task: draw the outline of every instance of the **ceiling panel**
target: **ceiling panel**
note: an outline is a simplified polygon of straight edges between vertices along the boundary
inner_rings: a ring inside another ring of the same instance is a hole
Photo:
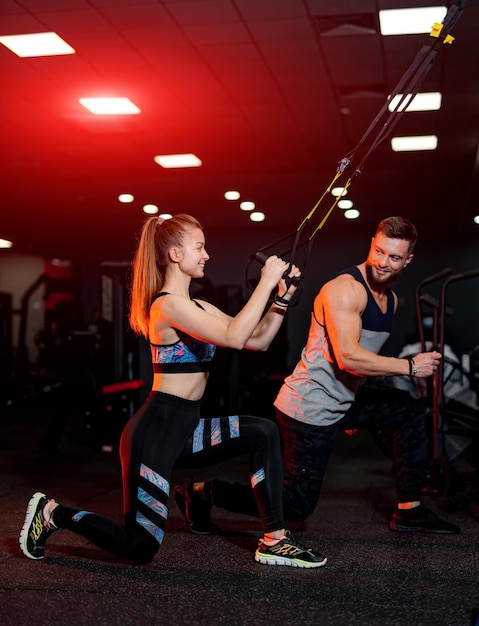
[[[292,231],[330,183],[340,160],[358,145],[392,91],[421,48],[432,41],[428,34],[382,38],[378,32],[378,8],[398,8],[392,0],[69,0],[4,0],[0,5],[0,35],[54,30],[76,49],[75,55],[21,59],[0,45],[1,189],[0,236],[12,239],[16,249],[48,256],[82,256],[87,240],[89,256],[121,257],[132,246],[132,233],[143,222],[142,203],[157,203],[162,211],[192,211],[209,228],[221,218],[222,226],[248,238],[257,228],[235,203],[225,203],[223,191],[234,186],[267,214],[263,232]],[[360,176],[355,178],[349,193],[361,213],[354,228],[368,228],[387,214],[402,213],[422,222],[438,236],[475,236],[472,217],[479,204],[477,195],[479,139],[479,47],[477,43],[479,0],[470,0],[454,29],[455,43],[441,47],[423,88],[444,92],[441,112],[404,114],[394,131],[400,134],[434,132],[440,137],[438,151],[418,154],[393,154],[387,139],[368,156]],[[127,95],[143,110],[140,116],[94,117],[77,102],[81,96]],[[192,151],[203,160],[203,168],[175,171],[164,170],[152,161],[155,154]],[[329,219],[336,229],[351,227],[337,208]],[[126,208],[116,201],[120,192],[135,193],[135,202]],[[416,2],[401,0],[400,6],[417,6]],[[457,219],[450,223],[451,205]]]

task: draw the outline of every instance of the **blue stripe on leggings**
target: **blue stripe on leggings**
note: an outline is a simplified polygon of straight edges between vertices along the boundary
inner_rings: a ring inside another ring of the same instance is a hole
[[[193,435],[193,444],[192,449],[193,453],[199,452],[203,450],[203,443],[204,423],[204,419],[200,419],[196,428]]]
[[[156,499],[140,487],[138,490],[138,500],[144,504],[158,515],[165,519],[167,518],[168,512],[166,505]]]
[[[234,416],[229,416],[229,421],[230,437],[232,438],[236,438],[240,436],[239,418],[238,414]]]
[[[163,477],[145,465],[141,463],[140,471],[140,475],[148,481],[156,486],[161,490],[168,496],[170,492],[170,486],[167,480]]]
[[[140,487],[138,489],[138,500],[144,504],[150,509],[165,519],[168,517],[168,508],[161,502],[160,502]]]
[[[261,469],[251,476],[251,484],[253,488],[260,482],[264,480],[265,480],[265,473],[264,468],[261,468]]]
[[[221,423],[220,418],[211,418],[211,445],[213,446],[221,443],[222,439],[221,434]]]
[[[91,512],[83,510],[78,512],[72,517],[72,521],[77,522],[78,522],[86,515],[91,514]]]
[[[138,490],[138,500],[145,505],[156,514],[166,520],[168,515],[168,510],[167,506],[153,497],[140,487]],[[137,512],[136,517],[136,521],[142,526],[160,543],[162,542],[164,534],[164,530],[159,527],[153,522],[144,516],[141,512]]]
[[[144,516],[141,513],[137,512],[136,521],[155,538],[157,542],[161,544],[164,536],[164,531],[158,527]]]

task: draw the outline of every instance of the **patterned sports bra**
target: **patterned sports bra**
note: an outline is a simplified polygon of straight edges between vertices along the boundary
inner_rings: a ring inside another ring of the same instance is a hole
[[[177,331],[180,340],[172,344],[164,345],[150,343],[152,358],[153,369],[154,373],[184,373],[207,372],[210,370],[213,357],[215,352],[216,346],[196,339],[181,331]],[[164,295],[168,295],[168,292],[161,292],[153,298],[153,301]],[[193,300],[199,308],[203,308],[199,303]]]

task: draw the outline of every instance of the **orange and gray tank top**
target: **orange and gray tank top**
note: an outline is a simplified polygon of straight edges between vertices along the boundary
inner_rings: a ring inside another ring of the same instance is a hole
[[[343,371],[338,367],[327,333],[327,329],[316,320],[313,311],[307,343],[301,354],[300,359],[291,375],[286,378],[274,403],[277,408],[287,415],[299,421],[314,425],[326,426],[339,421],[351,405],[358,390],[364,383],[366,378]],[[363,285],[367,293],[367,304],[361,316],[362,322],[362,330],[359,344],[366,349],[378,354],[391,333],[394,315],[394,299],[392,291],[388,288],[387,293],[387,313],[382,313],[357,266],[342,271],[339,275],[350,274]]]

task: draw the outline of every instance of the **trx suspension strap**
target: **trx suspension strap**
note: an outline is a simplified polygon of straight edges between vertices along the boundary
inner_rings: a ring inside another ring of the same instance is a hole
[[[255,260],[262,264],[271,253],[282,257],[289,252],[290,266],[294,263],[298,249],[306,244],[306,250],[302,267],[302,277],[304,278],[314,238],[325,224],[343,193],[336,197],[317,225],[312,224],[314,215],[339,178],[346,173],[348,177],[343,187],[345,192],[361,173],[366,159],[389,135],[421,88],[437,57],[440,46],[444,44],[451,44],[454,40],[450,33],[463,12],[467,0],[460,0],[449,8],[442,24],[435,23],[427,41],[418,52],[409,67],[399,81],[395,88],[353,150],[344,156],[338,164],[338,168],[329,185],[314,206],[304,218],[294,232],[262,248],[250,257],[248,265]],[[287,240],[292,238],[293,245],[280,253],[271,251]],[[249,284],[247,267],[247,280]]]

